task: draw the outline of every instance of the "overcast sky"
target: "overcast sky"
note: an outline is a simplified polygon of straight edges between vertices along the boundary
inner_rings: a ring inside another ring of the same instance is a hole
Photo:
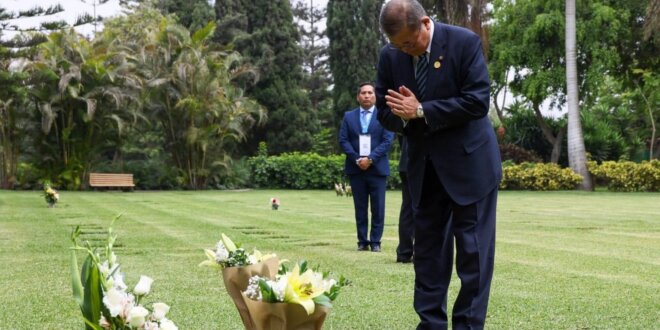
[[[93,17],[95,16],[108,17],[120,15],[122,10],[118,0],[110,0],[103,4],[93,5],[99,1],[95,0],[0,0],[0,6],[8,11],[13,12],[16,17],[22,11],[27,11],[36,7],[40,7],[47,11],[50,6],[55,7],[58,3],[65,11],[50,15],[44,15],[29,17],[21,17],[8,20],[2,22],[5,26],[0,26],[2,29],[2,39],[7,40],[12,38],[20,32],[14,31],[13,26],[15,26],[22,30],[33,28],[39,29],[41,23],[47,22],[66,21],[69,25],[73,25],[79,17],[86,13]],[[74,27],[78,32],[87,36],[93,35],[95,27],[91,22],[80,26]],[[102,24],[100,22],[95,28],[102,29]]]
[[[122,9],[119,4],[119,0],[110,0],[103,4],[98,4],[99,0],[0,0],[0,7],[12,12],[17,16],[22,11],[27,11],[36,7],[41,7],[45,10],[52,6],[61,5],[64,11],[56,14],[35,16],[31,17],[21,17],[3,21],[4,27],[0,26],[2,29],[2,39],[7,40],[12,38],[20,32],[14,30],[13,26],[16,26],[19,30],[23,30],[33,28],[39,28],[41,23],[46,22],[53,22],[62,20],[66,21],[69,25],[73,25],[79,17],[86,13],[92,16],[100,16],[104,18],[122,14]],[[91,23],[75,27],[78,32],[90,37],[94,34],[95,26]],[[313,2],[314,7],[318,8],[322,8],[326,6],[328,0],[293,0],[298,2],[303,1],[309,4]],[[96,29],[102,29],[102,24],[97,24]],[[210,0],[209,3],[212,4],[216,1]]]

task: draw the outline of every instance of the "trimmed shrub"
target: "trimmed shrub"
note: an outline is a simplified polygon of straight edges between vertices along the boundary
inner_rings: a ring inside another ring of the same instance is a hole
[[[499,187],[503,190],[573,190],[577,184],[581,182],[582,177],[574,172],[569,168],[562,168],[558,165],[553,163],[529,163],[527,162],[517,165],[511,161],[503,162],[503,177]]]
[[[278,156],[266,156],[262,153],[258,156],[249,158],[248,162],[252,177],[252,183],[255,187],[279,189],[333,189],[335,183],[349,183],[343,171],[345,155],[338,155],[322,156],[315,153],[301,153],[295,152],[282,154]],[[387,178],[389,188],[400,188],[400,179],[397,171],[398,165],[397,161],[390,160],[391,175]]]
[[[651,161],[644,161],[640,163],[636,163],[629,161],[606,161],[599,165],[596,161],[589,161],[588,166],[589,172],[596,178],[597,182],[601,183],[607,186],[608,190],[624,192],[642,191],[655,192],[660,191],[660,160],[653,160]]]

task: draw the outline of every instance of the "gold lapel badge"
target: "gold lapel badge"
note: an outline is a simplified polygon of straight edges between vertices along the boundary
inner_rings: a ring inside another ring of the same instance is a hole
[[[440,56],[434,63],[434,67],[435,69],[439,69],[441,68],[441,64],[443,59],[443,56]]]

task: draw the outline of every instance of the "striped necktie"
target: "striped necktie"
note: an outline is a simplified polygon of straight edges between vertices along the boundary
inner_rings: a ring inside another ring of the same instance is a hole
[[[425,91],[427,79],[428,69],[428,60],[425,52],[424,54],[418,57],[418,62],[417,62],[415,74],[418,91],[417,99],[421,102],[425,96]]]

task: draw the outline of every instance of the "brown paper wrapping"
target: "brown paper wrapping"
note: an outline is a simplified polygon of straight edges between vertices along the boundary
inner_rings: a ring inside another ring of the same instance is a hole
[[[257,329],[252,321],[249,311],[245,304],[241,291],[246,290],[250,277],[257,275],[269,278],[274,279],[279,267],[279,258],[273,257],[261,262],[253,265],[236,267],[227,267],[222,270],[223,280],[227,291],[237,308],[244,325],[247,330],[253,330]]]
[[[242,293],[244,299],[253,321],[256,330],[320,330],[327,316],[330,312],[329,308],[315,304],[315,309],[313,314],[309,315],[301,305],[290,303],[267,303],[250,299]]]

